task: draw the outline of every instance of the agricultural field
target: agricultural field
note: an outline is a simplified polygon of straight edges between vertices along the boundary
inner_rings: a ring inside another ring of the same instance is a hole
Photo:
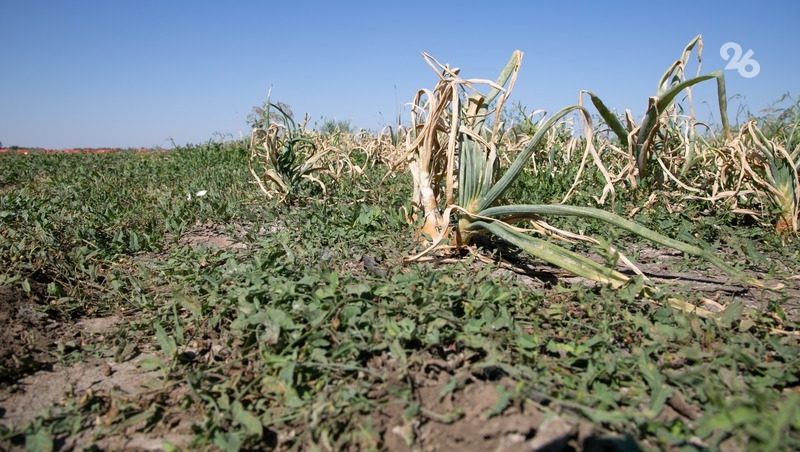
[[[800,111],[796,104],[774,114],[711,130],[701,128],[682,110],[681,94],[698,82],[714,83],[715,76],[686,80],[681,70],[665,73],[661,90],[642,120],[623,122],[606,109],[598,94],[586,93],[587,103],[539,118],[508,100],[523,54],[515,53],[495,83],[478,90],[431,57],[426,60],[442,75],[439,85],[418,93],[411,124],[371,133],[343,130],[311,131],[282,104],[269,101],[252,116],[253,136],[158,152],[124,151],[89,153],[3,152],[0,161],[0,449],[183,450],[638,450],[791,450],[800,448],[800,249],[798,238]]]

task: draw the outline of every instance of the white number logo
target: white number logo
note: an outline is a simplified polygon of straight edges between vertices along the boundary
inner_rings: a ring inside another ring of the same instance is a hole
[[[729,62],[724,69],[729,70],[737,70],[740,75],[745,78],[752,78],[757,76],[760,71],[760,64],[756,60],[752,58],[754,51],[750,49],[743,55],[743,49],[737,42],[726,42],[720,49],[720,55],[722,59]]]

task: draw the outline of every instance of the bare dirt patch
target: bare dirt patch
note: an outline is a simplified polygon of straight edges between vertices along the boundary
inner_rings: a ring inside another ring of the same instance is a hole
[[[114,331],[118,326],[122,320],[119,316],[112,316],[93,318],[86,318],[77,322],[76,327],[81,330],[89,334],[96,334],[100,335],[104,334],[108,334]]]
[[[121,320],[119,316],[111,316],[95,318],[85,318],[72,321],[59,318],[56,314],[48,311],[47,306],[37,302],[35,296],[16,287],[0,286],[0,363],[0,390],[15,383],[21,378],[41,370],[49,370],[57,360],[57,350],[59,343],[73,342],[76,346],[91,342],[104,340],[104,335],[114,332]]]
[[[238,250],[247,248],[247,239],[248,229],[253,225],[244,223],[240,224],[225,225],[208,222],[203,223],[198,223],[186,230],[176,241],[180,245],[195,248],[201,247]],[[262,236],[279,231],[282,228],[273,225],[269,227],[263,226],[257,231],[257,235]],[[174,240],[174,237],[167,237],[167,241]]]
[[[431,419],[419,428],[419,443],[429,450],[452,450],[457,448],[461,450],[507,450],[511,448],[522,448],[525,442],[534,438],[540,426],[544,423],[545,415],[534,407],[528,404],[517,406],[503,407],[501,397],[512,390],[513,381],[507,378],[497,382],[483,381],[471,381],[460,391],[441,397],[443,384],[420,387],[419,392],[423,406],[432,413],[458,413],[463,417],[452,423]],[[566,441],[572,436],[572,427],[562,435]],[[558,441],[559,437],[552,440]]]
[[[165,442],[181,447],[187,446],[193,438],[191,426],[194,421],[192,413],[169,413],[169,419],[162,418],[158,406],[167,400],[160,400],[158,395],[167,389],[159,371],[144,370],[140,365],[153,356],[144,354],[125,362],[117,363],[112,360],[90,359],[71,366],[55,365],[51,371],[41,371],[22,379],[8,391],[0,393],[0,425],[9,429],[19,431],[40,416],[64,415],[72,410],[86,410],[89,405],[96,405],[94,419],[74,434],[56,439],[56,450],[80,450],[92,446],[102,450],[163,450]],[[185,391],[181,386],[169,391],[170,404],[177,403]],[[161,421],[155,429],[152,424],[157,419]],[[23,440],[17,437],[18,446]],[[137,417],[136,412],[144,415]]]
[[[192,416],[187,413],[173,414],[170,419],[163,419],[158,429],[151,429],[151,422],[159,416],[157,403],[162,402],[151,397],[164,389],[159,371],[144,371],[139,365],[150,355],[142,355],[133,360],[121,363],[98,359],[81,362],[69,367],[55,366],[53,371],[35,373],[20,380],[12,392],[0,395],[0,425],[13,429],[20,429],[35,420],[37,416],[49,416],[58,411],[69,413],[70,408],[74,410],[93,404],[101,407],[94,417],[89,417],[75,434],[56,439],[56,450],[80,450],[92,446],[101,450],[164,450],[165,441],[179,447],[186,447],[193,438],[191,430]],[[140,419],[131,413],[143,413]],[[22,439],[17,438],[17,445],[21,447]]]
[[[422,365],[413,367],[404,378],[395,361],[377,356],[371,364],[390,369],[398,378],[372,393],[377,399],[388,396],[387,401],[373,417],[382,436],[382,445],[386,450],[397,451],[425,450],[430,451],[521,451],[544,450],[615,450],[636,448],[635,442],[628,438],[610,434],[586,421],[570,414],[554,403],[538,404],[528,399],[515,397],[514,393],[517,382],[497,369],[472,367],[460,354],[453,354],[446,360],[432,358],[424,360]],[[414,384],[414,399],[419,405],[417,416],[407,417],[407,402],[392,396],[393,388],[410,380]]]
[[[36,296],[16,287],[0,286],[0,414],[0,431],[22,432],[39,417],[54,419],[90,413],[73,435],[55,438],[55,450],[72,450],[95,446],[102,450],[162,450],[165,441],[183,447],[192,440],[190,415],[183,412],[161,425],[163,430],[153,429],[149,423],[162,415],[157,408],[164,389],[158,372],[144,370],[140,364],[152,355],[142,354],[123,362],[115,362],[112,358],[84,357],[80,362],[70,365],[62,364],[59,359],[59,344],[70,344],[78,350],[88,345],[106,341],[121,328],[124,319],[116,315],[95,318],[63,319],[48,311],[46,306],[36,302]],[[0,442],[0,450],[23,450],[25,438],[19,434],[10,438],[10,443]],[[149,413],[150,417],[142,421],[131,422],[136,413]],[[166,393],[176,398],[175,403],[182,397],[181,387]]]
[[[0,388],[12,383],[22,376],[35,372],[48,366],[53,362],[52,349],[54,344],[64,331],[61,324],[44,312],[43,307],[35,302],[31,296],[18,287],[0,286],[0,350]]]
[[[224,229],[211,225],[213,226],[200,226],[196,227],[182,235],[178,242],[181,245],[187,245],[194,248],[201,247],[210,247],[224,249],[239,249],[246,248],[245,244],[238,241],[234,238],[225,233]]]
[[[22,428],[41,414],[45,414],[47,410],[62,404],[66,398],[84,395],[90,391],[95,394],[113,393],[128,397],[140,394],[148,388],[158,385],[158,374],[154,372],[145,372],[139,369],[138,365],[146,356],[142,355],[133,360],[121,363],[97,359],[88,360],[68,367],[55,365],[51,371],[41,371],[19,380],[9,393],[1,396],[0,407],[4,412],[0,422],[8,427]]]
[[[248,248],[248,235],[260,237],[268,236],[286,230],[286,226],[279,222],[274,224],[262,225],[256,230],[254,224],[249,222],[239,222],[225,225],[211,222],[197,223],[185,231],[177,240],[178,245],[187,245],[193,248],[204,247],[238,250]],[[174,240],[174,237],[167,237],[167,242]]]

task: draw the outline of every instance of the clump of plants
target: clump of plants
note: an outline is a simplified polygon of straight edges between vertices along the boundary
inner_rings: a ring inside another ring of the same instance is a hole
[[[421,89],[414,98],[406,160],[413,179],[412,202],[416,217],[421,223],[420,235],[428,239],[429,245],[424,252],[410,259],[415,260],[443,246],[459,248],[477,244],[480,237],[494,236],[519,248],[537,258],[582,277],[615,287],[626,285],[631,279],[613,266],[599,263],[555,243],[551,240],[579,240],[597,244],[599,240],[554,228],[543,220],[548,217],[575,216],[598,220],[660,244],[706,260],[736,278],[758,286],[763,284],[745,275],[720,259],[712,251],[672,239],[617,215],[597,208],[559,204],[503,204],[503,195],[517,178],[548,132],[561,120],[571,114],[577,114],[583,123],[585,156],[591,156],[609,185],[609,177],[593,145],[591,120],[588,112],[580,105],[569,106],[552,115],[539,125],[525,147],[505,170],[500,167],[501,157],[506,151],[503,145],[504,126],[501,113],[513,88],[522,60],[523,53],[516,50],[496,81],[461,78],[458,69],[442,65],[426,54],[425,59],[441,78],[433,90]],[[645,153],[659,115],[651,112],[640,129],[645,131],[634,149]],[[654,102],[653,111],[662,110],[687,83],[678,83]],[[637,271],[631,262],[612,247],[622,262]],[[486,94],[478,89],[480,85],[489,87]]]
[[[722,192],[728,196],[717,197],[723,199],[730,198],[735,199],[742,196],[754,199],[756,203],[761,204],[763,213],[746,210],[742,212],[758,217],[774,218],[773,225],[776,232],[784,235],[797,233],[800,217],[800,146],[790,149],[785,148],[791,141],[791,137],[782,141],[780,137],[768,138],[755,121],[749,121],[741,127],[737,136],[722,148],[721,155],[729,176],[721,179],[720,185],[724,187],[727,181],[730,188]]]
[[[591,91],[585,92],[618,143],[603,142],[624,162],[612,181],[627,180],[633,188],[641,187],[646,178],[660,182],[651,186],[656,189],[671,187],[663,198],[702,199],[736,214],[749,215],[773,226],[782,235],[797,233],[800,200],[798,170],[800,158],[797,106],[784,110],[777,116],[764,121],[749,120],[735,133],[731,133],[727,115],[727,102],[724,75],[720,70],[688,79],[686,72],[693,52],[700,65],[702,57],[702,37],[698,35],[689,42],[678,59],[670,65],[660,79],[656,95],[650,98],[644,118],[637,124],[628,109],[622,121]],[[709,126],[696,121],[692,105],[692,86],[711,79],[716,79],[722,134],[713,134]],[[707,133],[698,133],[703,126]]]
[[[727,103],[724,74],[721,70],[690,78],[686,78],[686,68],[694,51],[699,64],[702,58],[702,36],[698,35],[689,42],[677,60],[670,65],[659,80],[656,95],[649,99],[645,115],[639,124],[635,122],[630,111],[626,111],[624,124],[616,115],[611,112],[597,95],[590,91],[586,92],[602,118],[619,141],[621,147],[628,155],[630,163],[627,168],[627,177],[635,187],[652,172],[652,167],[659,156],[653,156],[654,152],[659,152],[665,156],[671,156],[671,152],[677,149],[683,150],[684,171],[689,168],[695,158],[694,146],[696,122],[692,111],[686,113],[675,99],[684,92],[691,99],[691,87],[704,81],[715,79],[717,83],[717,94],[724,136],[730,134],[727,115]],[[670,139],[685,134],[675,133],[680,127],[682,121],[686,124],[685,140],[677,140],[677,146],[671,146]]]
[[[321,162],[330,149],[320,149],[311,135],[305,130],[305,126],[298,126],[285,106],[267,101],[264,108],[256,109],[255,116],[252,120],[252,130],[250,149],[249,169],[262,192],[270,198],[277,196],[283,201],[296,194],[302,183],[309,182],[317,185],[325,192],[325,184],[314,175],[328,169]]]
[[[729,127],[727,115],[727,102],[724,73],[720,70],[687,79],[686,72],[692,53],[696,54],[697,62],[701,64],[703,43],[702,36],[698,35],[693,38],[684,49],[679,58],[670,65],[659,80],[656,94],[648,100],[647,108],[643,118],[637,125],[630,111],[626,110],[624,124],[603,102],[593,91],[585,91],[592,103],[617,139],[629,162],[624,171],[624,178],[630,181],[633,187],[640,185],[642,180],[653,172],[653,165],[658,163],[661,170],[667,171],[662,159],[674,160],[682,159],[682,173],[689,169],[697,156],[695,150],[697,138],[695,117],[691,105],[691,88],[704,81],[715,79],[717,84],[717,93],[723,136],[728,137]],[[689,101],[689,106],[685,109],[676,99],[684,92]],[[666,174],[658,174],[658,178],[664,178]]]
[[[252,127],[249,167],[251,173],[260,190],[270,198],[276,198],[282,201],[295,201],[302,188],[310,185],[321,190],[324,196],[327,192],[327,184],[347,178],[351,180],[366,176],[367,169],[395,160],[399,148],[398,142],[404,134],[404,129],[376,134],[363,130],[353,131],[349,121],[326,121],[317,131],[307,127],[308,118],[301,124],[296,124],[289,105],[267,101],[262,108],[255,108],[249,119]]]
[[[700,166],[705,178],[714,180],[711,190],[699,191],[702,195],[696,197],[724,206],[736,213],[752,216],[763,224],[770,226],[783,237],[797,235],[800,221],[800,144],[800,107],[795,104],[776,113],[747,121],[735,135],[721,145],[707,147],[713,158],[704,160]]]

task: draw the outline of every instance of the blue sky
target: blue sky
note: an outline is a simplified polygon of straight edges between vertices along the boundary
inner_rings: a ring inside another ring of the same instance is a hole
[[[355,126],[376,129],[392,123],[398,110],[407,118],[407,105],[418,88],[434,86],[437,78],[419,56],[426,50],[442,62],[462,68],[462,76],[494,78],[515,48],[526,53],[513,98],[532,109],[554,110],[576,102],[581,88],[596,91],[613,110],[631,109],[640,116],[662,73],[692,37],[701,32],[705,40],[703,72],[724,68],[719,46],[731,40],[752,51],[762,70],[756,78],[743,78],[735,70],[726,71],[729,95],[740,95],[754,113],[786,93],[799,94],[800,2],[728,1],[722,6],[706,2],[563,2],[305,1],[262,2],[180,1],[0,1],[0,140],[5,146],[76,147],[134,147],[206,142],[217,132],[237,136],[248,133],[246,118],[252,106],[262,103],[271,85],[273,99],[288,103],[298,115],[351,121]],[[695,91],[700,101],[713,99],[713,81]],[[707,117],[713,105],[696,105],[700,117]],[[738,100],[728,110],[736,116]]]

